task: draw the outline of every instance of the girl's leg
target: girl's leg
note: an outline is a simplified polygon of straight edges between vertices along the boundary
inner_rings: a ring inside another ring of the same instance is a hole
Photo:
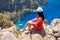
[[[31,22],[27,22],[23,30],[24,31],[28,26],[28,31],[30,31],[31,26],[32,22],[30,23]]]

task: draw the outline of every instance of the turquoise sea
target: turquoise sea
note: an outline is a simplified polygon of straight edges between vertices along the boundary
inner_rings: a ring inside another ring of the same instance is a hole
[[[44,9],[44,13],[45,19],[49,20],[48,21],[48,24],[50,24],[53,19],[56,18],[60,18],[60,0],[48,0],[48,5],[44,6],[40,6]],[[24,18],[19,21],[17,21],[16,26],[20,27],[19,28],[20,29],[24,28],[25,25],[27,21],[32,19],[36,17],[37,15],[36,11],[35,13],[30,13],[24,16]],[[20,26],[20,25],[21,25],[22,26]]]

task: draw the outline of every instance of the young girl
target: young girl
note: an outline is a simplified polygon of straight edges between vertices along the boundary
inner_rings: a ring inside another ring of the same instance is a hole
[[[43,28],[43,24],[44,18],[43,9],[40,7],[39,6],[37,10],[36,10],[38,14],[37,17],[32,20],[28,21],[25,26],[23,30],[24,31],[27,26],[28,28],[28,32],[30,32],[31,24],[33,27],[34,28],[37,30],[41,30]]]

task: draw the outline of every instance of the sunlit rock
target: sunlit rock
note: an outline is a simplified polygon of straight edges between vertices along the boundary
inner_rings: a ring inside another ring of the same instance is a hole
[[[43,39],[44,40],[56,40],[55,37],[50,35],[46,35]]]
[[[12,33],[8,32],[0,32],[0,40],[17,40],[17,39]]]

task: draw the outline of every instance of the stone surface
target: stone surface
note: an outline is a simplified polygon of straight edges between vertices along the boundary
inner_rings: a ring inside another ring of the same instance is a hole
[[[54,36],[59,37],[60,35],[60,24],[58,24],[52,29],[53,35]]]
[[[17,39],[12,33],[8,32],[1,32],[0,35],[0,40],[17,40]]]
[[[59,19],[55,18],[57,19],[52,20],[51,24],[50,25],[52,29],[54,27],[58,24],[60,24],[60,19]]]
[[[5,29],[8,31],[12,33],[18,38],[18,33],[17,35],[18,30],[16,26],[12,26],[11,28]]]
[[[46,25],[48,26],[43,26],[44,30],[45,30],[46,34],[52,34],[52,28],[51,30],[50,25]]]
[[[43,40],[42,36],[39,34],[26,34],[24,32],[18,40],[22,39],[23,40]]]
[[[60,36],[59,38],[56,39],[59,40],[60,40]]]
[[[39,34],[33,34],[32,36],[32,40],[43,40],[42,36]]]
[[[52,35],[56,37],[59,37],[60,35],[60,19],[54,19],[51,23],[50,25],[52,30]]]
[[[60,40],[60,19],[54,19],[49,26],[45,20],[45,24],[44,22],[43,26],[42,30],[37,30],[33,28],[31,28],[31,32],[27,34],[25,32],[21,32],[23,33],[18,37],[17,31],[18,31],[17,27],[14,26],[10,28],[6,29],[0,29],[0,40]],[[27,28],[26,30],[28,30]]]
[[[55,37],[50,35],[46,35],[43,39],[44,40],[56,40]]]
[[[13,27],[1,29],[0,32],[9,32],[13,33],[16,38],[18,38],[18,33],[17,35],[18,30],[16,26],[11,26]]]

